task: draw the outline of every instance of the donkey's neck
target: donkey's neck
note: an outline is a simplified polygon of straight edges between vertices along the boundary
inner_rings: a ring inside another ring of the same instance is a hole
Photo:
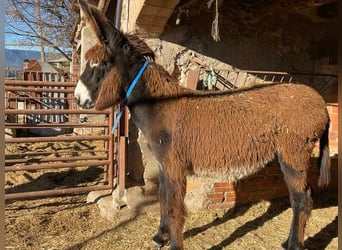
[[[161,66],[155,63],[151,63],[150,67],[147,68],[145,73],[143,76],[144,86],[152,98],[178,98],[183,95],[188,94],[192,94],[193,91],[184,87],[179,84],[178,80],[174,78]]]
[[[129,106],[134,106],[148,102],[155,102],[164,101],[167,99],[177,99],[183,96],[195,94],[195,91],[186,88],[180,85],[176,79],[170,76],[170,74],[161,66],[153,62],[151,62],[146,69],[141,78],[140,82],[137,86],[134,96],[131,97],[129,101]]]
[[[129,98],[128,106],[131,112],[131,114],[137,126],[143,130],[151,124],[147,124],[153,121],[158,115],[157,113],[161,111],[161,107],[167,102],[172,102],[186,96],[196,95],[195,91],[186,88],[180,85],[176,79],[170,76],[168,72],[158,64],[151,62],[143,74],[139,83],[134,91],[133,96]]]

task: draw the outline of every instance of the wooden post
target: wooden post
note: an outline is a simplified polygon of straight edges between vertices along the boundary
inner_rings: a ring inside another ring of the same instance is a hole
[[[128,114],[129,112],[127,107],[126,107],[121,119],[119,127],[119,169],[118,173],[119,189],[119,197],[120,201],[121,199],[124,195],[124,191],[126,187],[125,180],[126,175],[127,153],[128,133],[128,127],[129,129],[128,122]]]
[[[194,70],[190,69],[188,73],[188,75],[186,87],[190,89],[195,90],[197,89],[197,86],[199,78],[200,71],[197,69],[198,70]]]

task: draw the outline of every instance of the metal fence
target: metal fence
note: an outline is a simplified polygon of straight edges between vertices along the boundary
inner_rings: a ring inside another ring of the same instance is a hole
[[[221,68],[212,68],[198,58],[192,57],[191,56],[190,61],[197,69],[190,69],[188,75],[188,80],[187,85],[194,89],[198,88],[206,90],[221,90],[245,87],[252,86],[258,84],[281,83],[302,83],[307,84],[315,88],[319,93],[323,94],[331,87],[335,84],[337,84],[337,74],[330,74],[307,72],[289,72],[267,71],[245,70]]]
[[[83,110],[76,107],[73,94],[75,82],[50,82],[5,80],[5,143],[6,147],[5,160],[5,173],[22,171],[32,173],[39,171],[59,171],[59,169],[72,169],[94,167],[94,166],[102,168],[101,179],[96,185],[89,186],[85,184],[80,186],[30,191],[12,191],[16,188],[5,188],[5,199],[14,199],[58,195],[109,189],[113,189],[113,179],[116,175],[118,148],[115,142],[117,135],[110,134],[113,123],[113,108],[101,112],[93,110]],[[81,145],[88,145],[97,141],[98,143],[96,148],[81,149]],[[68,144],[73,143],[77,146],[61,148],[61,142]],[[40,149],[30,147],[36,143],[43,143]],[[15,148],[14,152],[7,149],[11,147]],[[97,118],[92,121],[86,117]]]
[[[221,89],[221,90],[234,88],[238,88],[252,86],[258,84],[283,83],[302,83],[307,84],[313,87],[322,94],[337,82],[337,75],[332,74],[310,73],[287,72],[265,71],[239,70],[221,70],[201,69],[200,73],[203,86],[208,89]]]

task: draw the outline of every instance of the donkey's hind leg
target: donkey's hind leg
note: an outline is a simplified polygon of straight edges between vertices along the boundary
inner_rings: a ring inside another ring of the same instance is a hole
[[[286,183],[288,187],[290,196],[290,201],[293,212],[293,216],[289,235],[288,239],[282,244],[282,248],[290,250],[299,250],[304,249],[304,232],[306,224],[311,212],[313,205],[313,201],[311,195],[311,189],[307,182],[307,166],[303,166],[303,169],[296,169],[292,167],[284,161],[281,152],[278,152],[278,158],[284,177]]]
[[[302,169],[295,169],[289,164],[284,161],[281,152],[278,152],[278,160],[281,167],[282,173],[283,171],[285,181],[289,190],[290,196],[290,201],[293,212],[292,222],[288,239],[282,244],[282,248],[290,250],[295,249],[304,249],[304,232],[306,223],[311,213],[313,203],[311,195],[311,189],[307,182],[307,173],[308,163],[304,165]]]

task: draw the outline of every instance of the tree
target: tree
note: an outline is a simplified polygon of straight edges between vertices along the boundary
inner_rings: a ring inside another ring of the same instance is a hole
[[[72,0],[7,0],[5,26],[5,34],[16,38],[16,42],[28,44],[39,44],[41,47],[41,59],[45,61],[45,48],[48,47],[52,48],[57,51],[69,60],[72,60],[68,54],[71,47],[71,40],[74,28],[76,15],[72,10]]]

